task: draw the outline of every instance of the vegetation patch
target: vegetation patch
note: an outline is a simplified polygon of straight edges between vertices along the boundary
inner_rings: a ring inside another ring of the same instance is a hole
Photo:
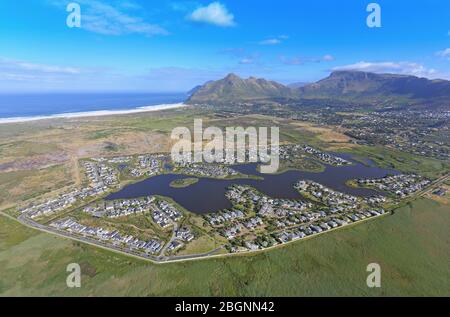
[[[185,179],[180,179],[172,181],[170,184],[171,187],[176,188],[185,188],[197,183],[200,180],[197,178],[183,178]]]

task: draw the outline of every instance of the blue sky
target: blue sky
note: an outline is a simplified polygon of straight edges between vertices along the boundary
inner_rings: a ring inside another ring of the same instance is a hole
[[[318,0],[314,1],[290,0],[221,0],[217,1],[147,0],[29,0],[25,1],[0,0],[0,92],[33,91],[185,91],[208,80],[217,79],[231,72],[245,77],[254,76],[275,80],[285,83],[314,81],[327,76],[332,70],[353,69],[377,72],[392,72],[434,78],[450,79],[450,1],[440,0],[374,0]],[[371,1],[380,4],[382,27],[370,29],[365,22],[368,14],[366,8]],[[65,8],[71,2],[79,3],[81,10],[81,28],[69,28],[66,24],[68,13]]]

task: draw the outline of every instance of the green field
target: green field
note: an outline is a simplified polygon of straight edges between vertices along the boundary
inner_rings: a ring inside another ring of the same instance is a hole
[[[362,157],[371,159],[380,167],[388,169],[394,169],[408,173],[416,173],[426,177],[434,179],[447,174],[450,168],[450,164],[447,162],[430,158],[420,156],[391,149],[380,146],[367,147],[369,146],[360,146],[360,147],[344,151],[347,153],[358,155]]]
[[[450,295],[450,263],[448,259],[450,248],[448,229],[450,224],[450,208],[428,199],[420,199],[388,216],[355,226],[322,235],[318,237],[257,255],[195,261],[191,262],[156,265],[29,229],[5,217],[0,216],[0,295],[75,296],[85,295],[140,296],[272,296],[355,295],[359,296]],[[65,286],[66,266],[74,261],[82,266],[82,287],[78,289],[69,289]],[[366,285],[366,266],[373,262],[380,263],[382,270],[382,288],[370,290]]]

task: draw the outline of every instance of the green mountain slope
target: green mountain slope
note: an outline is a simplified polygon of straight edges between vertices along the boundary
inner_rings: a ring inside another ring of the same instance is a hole
[[[432,80],[411,76],[391,74],[381,74],[353,71],[338,71],[333,73],[328,77],[313,84],[299,88],[300,95],[304,98],[330,98],[353,99],[369,102],[377,104],[387,101],[400,103],[417,104],[426,104],[439,106],[439,103],[450,105],[450,81],[440,80]]]
[[[234,74],[230,74],[223,79],[209,82],[196,90],[188,100],[189,103],[211,103],[224,102],[241,101],[262,99],[285,98],[296,98],[298,93],[294,90],[276,82],[252,77],[247,79],[243,79]]]
[[[283,99],[299,100],[304,99],[329,99],[345,101],[354,101],[381,107],[402,106],[415,106],[435,108],[450,108],[450,81],[442,80],[431,80],[413,76],[390,74],[379,74],[355,71],[337,71],[330,74],[330,76],[315,83],[299,87],[288,87],[273,81],[251,77],[247,79],[243,79],[233,74],[229,75],[221,80],[209,82],[195,90],[189,99],[187,103],[209,103],[213,104],[220,103],[254,101],[264,99],[276,100]]]

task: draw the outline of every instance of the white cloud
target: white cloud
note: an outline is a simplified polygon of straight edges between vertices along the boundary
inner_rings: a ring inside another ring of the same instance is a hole
[[[296,57],[292,57],[280,56],[280,60],[283,64],[288,65],[302,65],[308,63],[317,63],[334,61],[335,59],[332,55],[328,54],[321,57],[307,58]]]
[[[40,64],[32,63],[24,61],[19,61],[0,57],[0,72],[9,72],[10,75],[16,74],[18,79],[22,76],[26,78],[31,73],[60,74],[67,74],[71,75],[76,74],[80,74],[81,70],[77,68],[71,67],[66,67],[51,65]]]
[[[259,42],[258,44],[261,45],[277,45],[282,43],[283,41],[288,39],[290,37],[286,35],[280,35],[280,36],[269,38]]]
[[[119,5],[120,7],[126,9],[132,9],[137,10],[143,8],[140,5],[132,1],[123,1],[119,3]]]
[[[205,7],[201,7],[193,11],[188,17],[189,20],[196,22],[210,24],[223,27],[230,27],[236,25],[233,14],[231,14],[225,6],[219,2],[214,2]]]
[[[153,91],[157,92],[172,91],[188,91],[196,85],[212,80],[221,78],[226,75],[227,70],[166,67],[147,69],[139,73],[129,73],[122,70],[102,68],[78,68],[70,66],[51,65],[11,59],[0,56],[0,92],[54,91]]]
[[[449,61],[450,59],[450,48],[447,48],[441,51],[438,51],[436,54],[437,56],[447,58]]]
[[[247,65],[252,64],[256,61],[252,58],[251,58],[247,57],[249,58],[244,58],[239,61],[239,64],[243,65]]]
[[[233,60],[237,60],[238,64],[241,65],[248,65],[255,64],[259,62],[260,54],[258,53],[252,53],[248,52],[243,48],[228,48],[220,51],[221,54],[225,54],[230,56]]]
[[[83,85],[88,88],[103,80],[113,80],[116,75],[108,69],[96,68],[81,68],[70,66],[65,66],[46,64],[0,57],[0,91],[17,90],[35,90],[46,89],[52,87],[62,87],[66,90],[70,90]]]
[[[228,48],[220,50],[219,53],[224,54],[231,55],[229,56],[236,57],[241,57],[247,54],[245,49],[241,47],[236,47],[238,48]]]
[[[412,75],[420,77],[436,77],[437,73],[436,69],[429,69],[418,63],[410,62],[368,62],[362,61],[357,63],[333,68],[332,71],[346,70],[350,70],[370,72],[379,73],[391,73],[408,75]]]
[[[334,56],[328,54],[322,57],[323,62],[324,61],[333,61],[335,60]]]
[[[283,42],[279,39],[275,38],[271,39],[264,40],[258,43],[261,45],[276,45],[281,43]]]
[[[107,35],[114,35],[139,34],[147,36],[162,35],[167,35],[170,33],[159,25],[148,23],[143,18],[127,13],[127,10],[134,10],[139,9],[139,5],[131,1],[124,1],[120,2],[115,6],[103,2],[98,0],[77,0],[81,7],[81,27],[86,30],[92,32]],[[65,7],[70,1],[64,0],[58,0],[51,2],[56,5]]]
[[[283,64],[288,65],[301,65],[305,63],[305,61],[297,57],[292,57],[280,56],[280,60]]]

